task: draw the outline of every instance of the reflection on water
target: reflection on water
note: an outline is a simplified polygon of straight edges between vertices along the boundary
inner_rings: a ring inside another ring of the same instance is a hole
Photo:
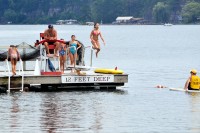
[[[11,95],[12,97],[11,101],[11,105],[12,105],[10,109],[10,113],[11,125],[10,124],[11,127],[10,128],[11,130],[16,128],[20,125],[18,125],[19,123],[18,122],[20,115],[19,114],[20,110],[18,102],[19,102],[18,97],[20,95],[15,96],[17,95]]]
[[[33,92],[31,95],[22,97],[27,94],[18,95],[18,93],[10,95],[7,95],[7,100],[11,101],[10,105],[6,103],[1,103],[8,108],[1,108],[0,110],[7,115],[3,117],[8,118],[7,123],[3,122],[6,129],[2,131],[21,132],[24,123],[30,123],[22,130],[25,131],[29,131],[36,126],[38,126],[33,123],[41,123],[39,124],[41,131],[45,132],[49,132],[51,133],[61,131],[83,131],[87,132],[88,130],[92,130],[96,132],[102,129],[102,124],[101,120],[103,117],[102,106],[102,102],[98,96],[93,97],[87,97],[88,92],[68,92],[63,95],[63,93],[49,93],[39,94],[40,101],[32,99],[26,106],[27,103],[23,104],[23,100],[29,97],[29,98],[36,95]],[[30,111],[33,106],[37,106],[37,110],[31,111],[31,113],[25,114],[28,109]],[[38,121],[29,121],[31,117],[39,117]],[[38,104],[32,106],[31,104]],[[7,114],[6,111],[10,111]],[[88,94],[91,95],[92,92]]]
[[[190,103],[192,116],[191,114],[191,123],[192,123],[190,127],[191,132],[200,132],[199,122],[200,118],[199,111],[200,113],[200,93],[187,93],[190,97],[190,101],[189,101]]]
[[[43,131],[53,132],[62,131],[77,131],[86,132],[89,130],[91,130],[97,133],[102,129],[103,124],[102,120],[104,116],[105,112],[102,108],[103,107],[101,97],[91,95],[93,92],[66,92],[70,94],[63,95],[59,93],[45,93],[42,97],[42,103],[40,103],[40,107],[41,115],[40,117],[41,127]],[[122,95],[126,92],[122,90],[115,90],[117,91],[107,92],[105,90],[104,93],[113,93]],[[89,95],[87,94],[92,96],[88,97],[84,95]],[[103,92],[94,92],[96,93],[103,93]]]
[[[41,103],[41,110],[42,114],[41,119],[41,123],[42,127],[46,127],[44,129],[48,131],[49,132],[55,132],[55,131],[58,127],[59,124],[56,122],[62,122],[62,117],[59,116],[59,114],[60,114],[58,109],[60,109],[56,106],[59,106],[58,101],[59,99],[56,98],[54,94],[48,95],[50,93],[46,93],[48,94],[42,99],[43,103]]]
[[[106,91],[88,91],[56,92],[34,93],[29,92],[21,93],[1,94],[0,96],[1,106],[0,110],[1,114],[1,119],[0,124],[5,126],[0,129],[1,132],[27,132],[33,130],[36,132],[47,132],[51,133],[60,132],[68,132],[66,131],[75,132],[93,132],[98,133],[104,130],[105,123],[108,118],[109,111],[112,110],[115,104],[111,105],[109,102],[113,103],[113,97],[124,96],[128,94],[127,91],[122,90],[118,90]],[[110,98],[106,97],[109,96]]]

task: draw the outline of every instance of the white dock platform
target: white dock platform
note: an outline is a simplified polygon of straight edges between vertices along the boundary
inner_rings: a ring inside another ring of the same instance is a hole
[[[32,91],[39,91],[58,90],[63,89],[61,90],[76,89],[85,89],[85,90],[98,88],[101,89],[115,89],[119,86],[124,86],[124,84],[128,82],[128,74],[107,74],[95,73],[92,69],[92,63],[93,53],[93,49],[90,49],[91,53],[90,58],[90,66],[88,67],[84,65],[84,50],[88,47],[85,47],[81,54],[80,60],[74,59],[77,64],[73,66],[69,66],[66,59],[65,65],[66,63],[64,75],[59,72],[60,65],[59,67],[59,58],[52,55],[52,57],[46,55],[46,51],[44,46],[40,45],[39,49],[40,53],[40,57],[38,54],[38,57],[30,60],[24,58],[24,60],[20,59],[17,68],[17,74],[14,76],[12,76],[11,69],[11,65],[8,60],[4,61],[4,69],[0,71],[0,91],[2,87],[9,92],[12,90],[18,90],[25,91],[23,90]],[[18,49],[23,49],[23,55],[25,55],[25,50],[31,46],[23,42]],[[57,73],[49,72],[50,60],[52,61],[54,66]],[[82,74],[74,73],[67,69],[72,69],[81,70]],[[26,66],[35,66],[34,72],[32,69],[27,71]],[[33,61],[29,65],[27,61]]]
[[[24,78],[23,85],[26,89],[28,91],[47,91],[53,87],[54,90],[58,90],[63,89],[61,90],[74,89],[93,89],[99,87],[97,88],[108,89],[116,89],[116,87],[120,86],[124,86],[124,84],[128,82],[128,74],[105,74],[95,73],[92,71],[80,71],[85,74],[83,75],[79,75],[76,73],[72,73],[71,70],[67,70],[63,73],[65,74],[57,75],[34,75],[34,71],[24,71],[24,75],[23,73]],[[12,88],[16,88],[21,85],[21,81],[22,79],[20,75],[15,75],[17,76],[10,77],[10,84]],[[5,88],[8,86],[8,82],[9,76],[6,76],[5,72],[0,72],[0,86]],[[37,89],[35,86],[39,86],[39,90],[34,90]]]

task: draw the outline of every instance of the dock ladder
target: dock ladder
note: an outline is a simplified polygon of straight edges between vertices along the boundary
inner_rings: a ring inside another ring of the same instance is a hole
[[[5,75],[7,73],[6,77],[7,75],[8,77],[8,88],[7,92],[11,92],[9,91],[12,90],[13,89],[13,90],[17,88],[12,88],[11,87],[11,76],[10,72],[11,74],[10,67],[8,60],[6,60],[5,63],[6,68],[5,71]],[[18,75],[21,76],[21,87],[20,91],[24,91],[24,75],[23,66],[23,62],[20,58],[19,64]]]

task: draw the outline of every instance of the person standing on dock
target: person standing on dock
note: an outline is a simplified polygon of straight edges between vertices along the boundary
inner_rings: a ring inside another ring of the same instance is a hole
[[[187,90],[199,90],[200,88],[200,77],[195,74],[197,74],[197,70],[193,69],[190,71],[190,73],[191,75],[186,82],[185,85],[184,89]]]
[[[94,26],[94,28],[91,32],[90,37],[92,45],[93,45],[92,48],[96,50],[96,57],[98,57],[98,54],[100,50],[100,45],[98,37],[99,35],[102,40],[105,46],[105,42],[99,29],[99,23],[95,23]]]
[[[60,69],[63,75],[64,72],[64,68],[66,60],[67,54],[66,52],[67,48],[66,42],[62,39],[60,39],[64,42],[62,44],[61,41],[58,48],[60,59]]]
[[[58,44],[59,44],[57,41],[57,32],[53,27],[53,25],[48,25],[48,30],[47,28],[44,32],[44,38],[46,41],[44,43],[47,53],[48,56],[50,54],[48,45],[50,44],[54,44],[55,46],[55,54],[54,52],[55,56],[58,48]]]
[[[10,59],[12,67],[12,71],[13,75],[12,73],[13,76],[16,75],[16,65],[18,60],[21,59],[20,55],[16,47],[17,46],[11,45],[10,44],[10,48],[8,50],[7,61],[10,56]]]
[[[71,65],[75,65],[76,61],[75,61],[77,58],[77,50],[81,48],[81,44],[77,41],[75,35],[72,35],[71,37],[71,41],[69,43],[69,53],[71,64]]]

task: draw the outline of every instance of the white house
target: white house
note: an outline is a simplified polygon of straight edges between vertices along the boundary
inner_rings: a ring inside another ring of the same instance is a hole
[[[131,21],[133,17],[134,16],[125,16],[121,17],[117,17],[116,19],[116,23],[126,23]]]
[[[140,24],[145,22],[146,21],[142,18],[135,18],[132,16],[122,16],[124,17],[120,16],[122,17],[117,17],[115,22],[112,23],[115,24]]]

